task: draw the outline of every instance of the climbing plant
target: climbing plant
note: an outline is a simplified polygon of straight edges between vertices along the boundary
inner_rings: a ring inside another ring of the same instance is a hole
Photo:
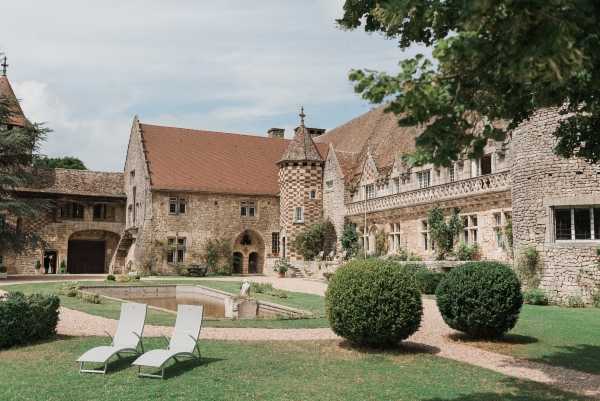
[[[305,260],[313,260],[322,253],[323,256],[327,256],[335,249],[335,245],[337,240],[334,227],[330,220],[325,220],[325,221],[314,224],[308,227],[297,235],[295,242],[296,250],[302,255]]]
[[[341,239],[341,244],[343,249],[346,253],[347,257],[351,257],[356,255],[359,249],[358,236],[356,229],[356,225],[351,223],[345,223]]]
[[[459,209],[457,208],[453,209],[452,213],[447,222],[446,219],[441,208],[437,206],[429,210],[427,218],[428,226],[430,233],[431,240],[436,244],[437,256],[438,260],[443,260],[453,249],[459,234],[463,228],[463,224],[459,214]]]
[[[539,254],[536,248],[532,246],[527,246],[522,249],[517,262],[517,273],[522,283],[529,288],[536,288],[539,286],[540,282],[538,267],[539,261]]]

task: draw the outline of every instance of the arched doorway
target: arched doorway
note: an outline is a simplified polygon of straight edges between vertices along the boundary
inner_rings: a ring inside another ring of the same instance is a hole
[[[67,253],[67,272],[71,274],[102,274],[108,271],[108,265],[119,241],[119,235],[112,232],[97,230],[90,230],[73,233],[69,238]]]
[[[252,252],[249,254],[248,261],[248,273],[250,274],[254,274],[258,273],[258,268],[259,256],[257,252]]]
[[[238,235],[234,243],[233,250],[234,264],[235,262],[236,254],[241,255],[242,262],[241,271],[242,274],[259,274],[263,272],[265,248],[264,242],[260,234],[253,230],[247,229]]]
[[[243,254],[240,252],[234,252],[233,255],[233,262],[232,260],[233,268],[233,273],[236,274],[240,274],[242,273],[243,263]]]

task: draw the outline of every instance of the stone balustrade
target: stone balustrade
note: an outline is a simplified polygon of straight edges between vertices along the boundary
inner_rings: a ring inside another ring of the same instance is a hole
[[[471,178],[410,191],[402,192],[395,194],[371,199],[364,201],[358,201],[346,204],[346,214],[348,216],[397,208],[415,206],[421,204],[454,199],[469,196],[488,193],[500,192],[509,190],[511,186],[510,175],[508,171]]]

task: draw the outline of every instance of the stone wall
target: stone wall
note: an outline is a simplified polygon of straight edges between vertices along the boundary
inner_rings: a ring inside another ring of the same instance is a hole
[[[42,273],[44,269],[35,270],[36,261],[43,265],[44,250],[57,251],[57,268],[63,260],[67,262],[68,244],[70,239],[106,240],[105,271],[108,271],[109,264],[116,247],[116,242],[124,226],[124,201],[116,200],[110,201],[103,198],[96,198],[66,197],[62,196],[59,202],[76,201],[84,205],[84,219],[71,219],[58,217],[57,211],[53,209],[32,219],[23,221],[25,230],[36,232],[46,247],[40,246],[33,249],[28,249],[17,255],[13,254],[6,254],[4,263],[7,267],[9,274],[37,274]],[[98,221],[93,219],[93,205],[97,202],[107,203],[115,208],[115,219],[111,221]]]
[[[301,260],[302,256],[297,252],[294,245],[297,235],[307,227],[322,220],[323,194],[323,167],[321,163],[313,162],[287,162],[280,166],[279,176],[280,192],[280,222],[282,243],[285,239],[286,257],[292,260]],[[296,207],[304,207],[304,222],[294,222],[294,215]],[[310,191],[315,191],[315,199],[310,199]]]
[[[540,253],[541,287],[559,302],[572,295],[580,295],[589,299],[590,288],[600,283],[600,269],[595,268],[597,261],[596,250],[600,245],[600,241],[574,241],[556,242],[554,238],[553,208],[557,206],[600,205],[600,165],[592,165],[578,158],[564,159],[552,153],[556,142],[552,134],[558,124],[561,117],[556,109],[545,109],[539,111],[528,121],[519,126],[513,134],[513,166],[511,172],[513,207],[513,224],[515,252],[520,252],[527,246],[534,246]]]
[[[431,249],[431,242],[425,250],[423,221],[426,221],[428,211],[437,205],[443,208],[448,216],[454,208],[459,208],[462,216],[477,216],[477,243],[482,259],[490,259],[511,262],[511,251],[497,242],[496,229],[504,229],[506,222],[503,216],[510,216],[511,210],[511,203],[510,192],[505,192],[467,197],[443,202],[423,204],[377,212],[367,213],[366,217],[368,238],[372,252],[374,249],[376,232],[384,232],[390,242],[389,233],[392,231],[392,223],[400,223],[400,247],[427,260],[434,260],[437,253]],[[356,224],[359,237],[365,234],[365,216],[349,216],[350,221]],[[496,214],[501,214],[501,225],[497,226],[494,219]],[[388,253],[394,253],[391,245],[388,241]],[[464,236],[461,232],[460,240],[464,241]]]
[[[337,247],[338,253],[341,249],[341,245],[340,241],[342,236],[345,219],[345,207],[344,203],[345,189],[344,177],[336,156],[335,152],[330,150],[325,164],[323,182],[323,218],[331,220],[335,228],[337,236]]]
[[[265,271],[265,261],[272,257],[272,233],[279,233],[279,199],[274,196],[253,196],[195,193],[175,193],[152,191],[152,220],[144,229],[152,233],[151,248],[135,262],[141,263],[143,258],[151,255],[158,257],[154,269],[164,273],[174,273],[174,265],[168,264],[165,253],[161,249],[167,242],[168,238],[186,238],[186,248],[184,265],[201,263],[205,244],[208,239],[227,239],[237,251],[244,255],[243,273],[248,273],[248,257],[251,252],[257,252],[260,257],[260,273]],[[186,200],[186,214],[169,214],[169,198],[173,196],[177,196]],[[253,201],[256,205],[256,217],[240,217],[241,201]],[[247,231],[253,243],[244,245],[240,243],[241,236]]]

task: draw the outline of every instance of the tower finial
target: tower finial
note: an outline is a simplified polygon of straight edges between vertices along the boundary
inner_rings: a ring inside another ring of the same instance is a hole
[[[301,110],[299,116],[301,120],[300,121],[300,126],[304,127],[305,123],[304,124],[304,119],[306,116],[304,112],[304,108],[305,107],[301,106]]]
[[[7,63],[7,57],[5,56],[4,55],[2,64],[0,64],[0,65],[2,68],[2,76],[6,76],[7,71],[7,67],[9,66]]]

